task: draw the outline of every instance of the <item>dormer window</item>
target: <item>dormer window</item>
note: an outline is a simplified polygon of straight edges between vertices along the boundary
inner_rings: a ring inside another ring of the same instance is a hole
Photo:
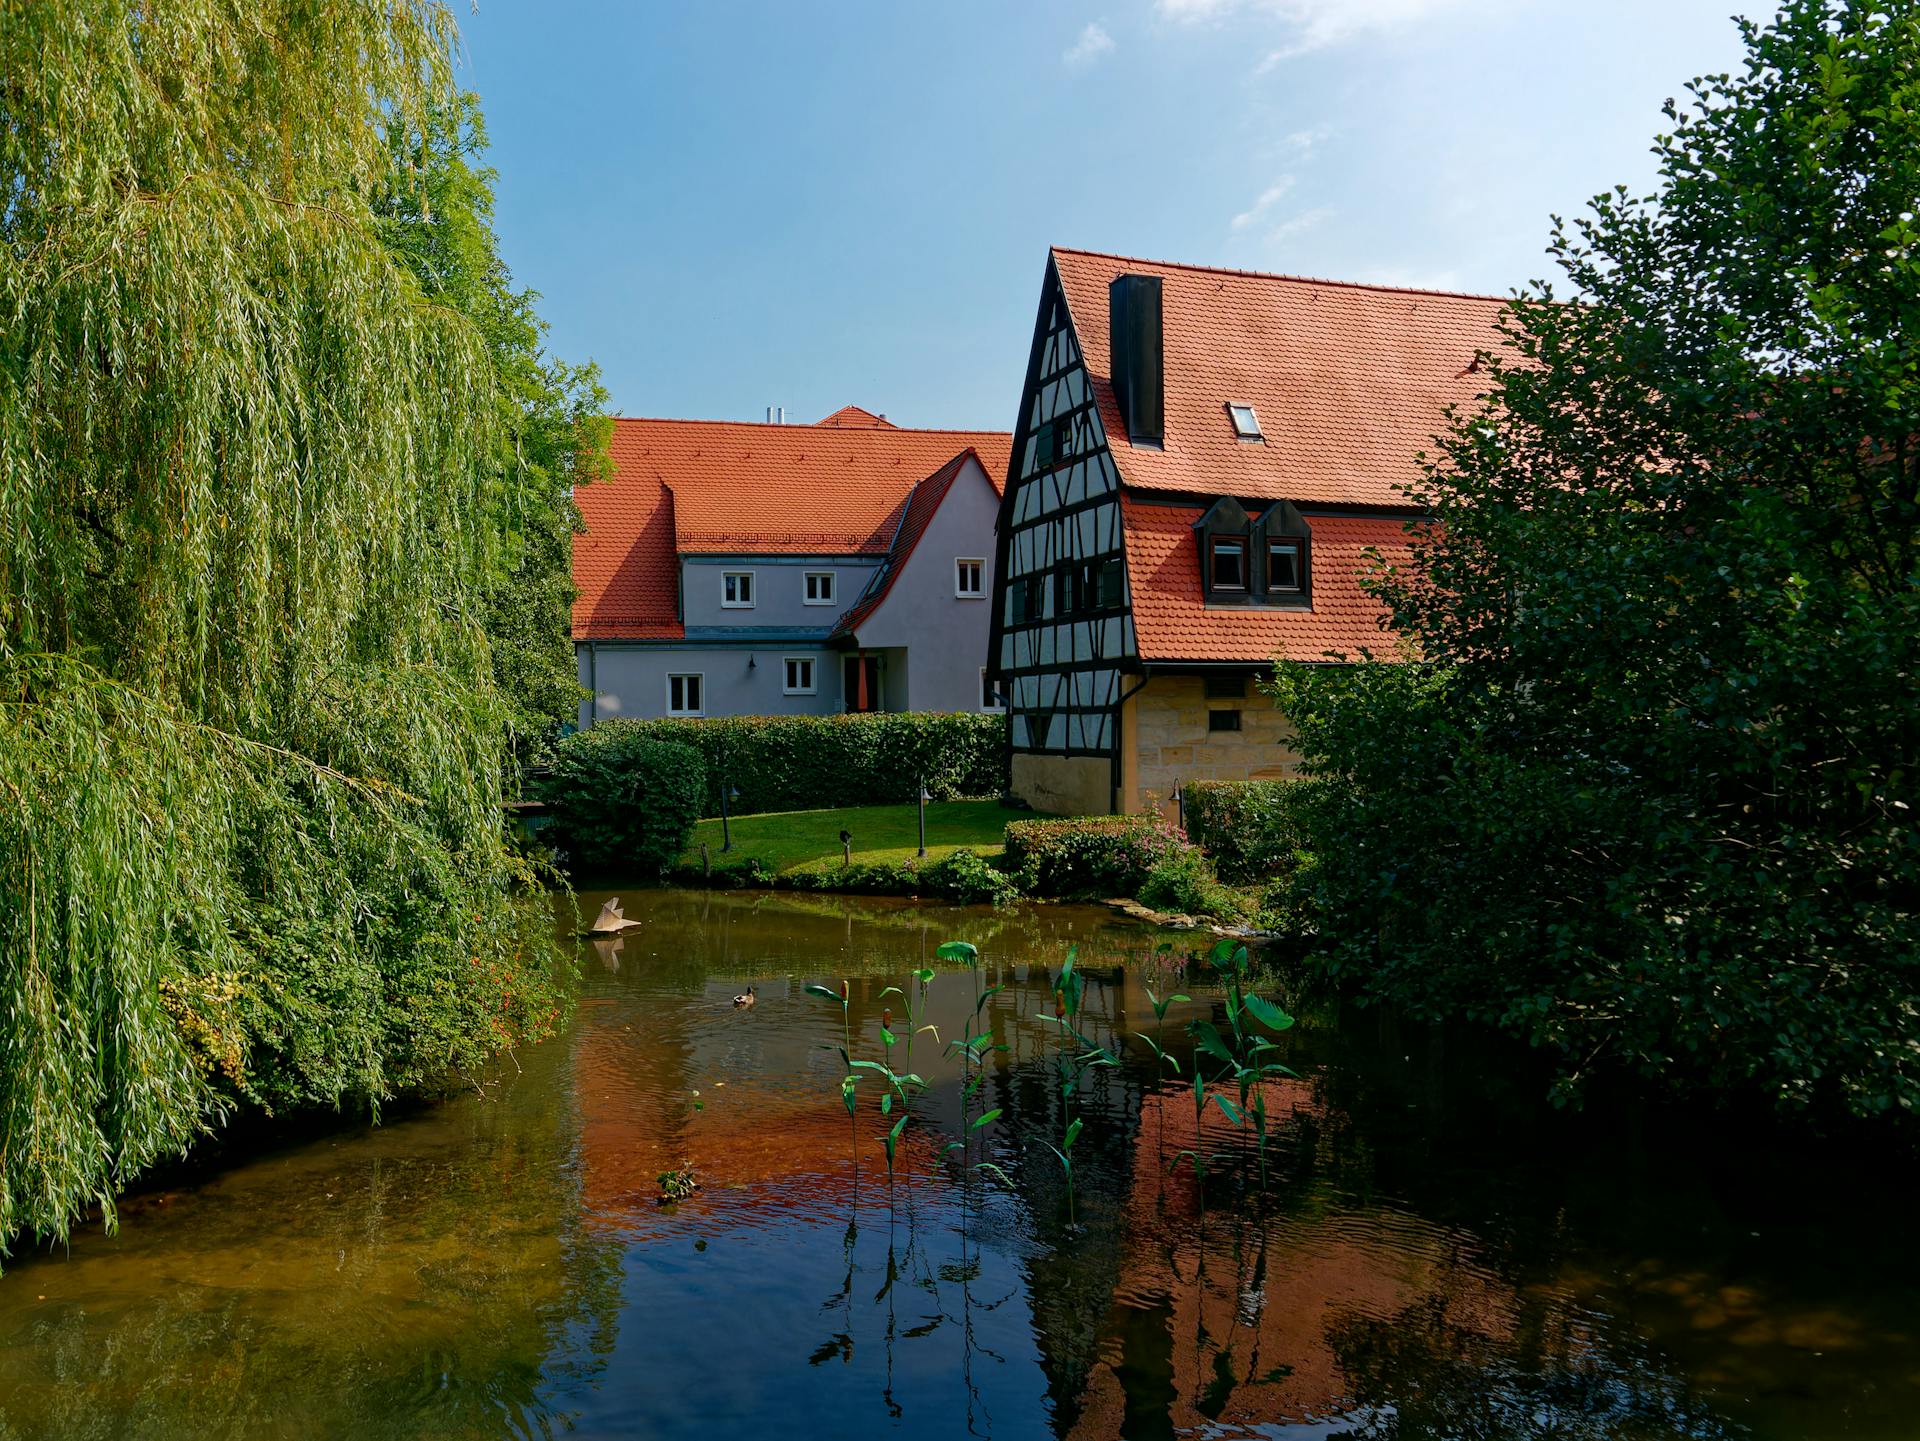
[[[1270,503],[1256,521],[1234,497],[1221,497],[1194,524],[1203,591],[1208,604],[1232,606],[1265,605],[1299,607],[1309,602],[1310,530],[1297,508],[1285,500]]]
[[[1268,540],[1267,551],[1266,590],[1271,594],[1300,593],[1304,588],[1304,546],[1301,540],[1289,538]]]
[[[1245,593],[1247,589],[1247,544],[1243,538],[1216,536],[1208,538],[1208,568],[1209,590],[1216,593],[1220,592]]]
[[[1236,438],[1243,440],[1262,440],[1262,434],[1257,416],[1252,404],[1229,402],[1227,408]]]

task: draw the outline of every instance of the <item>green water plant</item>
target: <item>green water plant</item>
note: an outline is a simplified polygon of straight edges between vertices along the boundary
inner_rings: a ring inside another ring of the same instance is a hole
[[[688,1198],[699,1189],[699,1183],[691,1163],[684,1163],[677,1167],[660,1172],[657,1178],[659,1189],[659,1203],[663,1205],[675,1203]]]
[[[1079,1029],[1085,982],[1077,966],[1078,946],[1070,946],[1053,987],[1054,1011],[1052,1015],[1041,1014],[1040,1020],[1058,1027],[1060,1041],[1053,1060],[1061,1097],[1062,1140],[1058,1145],[1042,1140],[1059,1162],[1066,1185],[1070,1221],[1075,1211],[1075,1190],[1071,1150],[1082,1129],[1081,1119],[1073,1113],[1089,1073],[1103,1067],[1118,1067],[1119,1058]]]
[[[1227,1025],[1225,1032],[1210,1019],[1196,1018],[1187,1027],[1196,1047],[1194,1062],[1196,1121],[1200,1118],[1209,1095],[1202,1073],[1202,1054],[1219,1063],[1210,1098],[1235,1126],[1254,1130],[1261,1186],[1267,1182],[1266,1155],[1268,1124],[1264,1087],[1267,1077],[1295,1075],[1288,1067],[1270,1058],[1279,1048],[1261,1030],[1280,1033],[1294,1026],[1294,1017],[1258,993],[1253,984],[1248,947],[1230,938],[1217,942],[1207,958],[1224,987]],[[1229,1083],[1237,1092],[1237,1100],[1226,1093]]]
[[[857,1097],[857,1074],[853,1062],[850,1011],[850,983],[843,978],[837,990],[817,983],[807,983],[803,988],[804,992],[833,1001],[841,1008],[843,1026],[843,1040],[837,1051],[842,1060],[844,1070],[840,1083],[840,1094],[850,1122],[850,1143],[855,1187],[858,1183]]]
[[[978,948],[964,940],[941,943],[936,952],[942,959],[960,962],[969,968],[973,978],[974,1001],[965,1033],[947,1044],[946,1054],[959,1056],[962,1064],[962,1135],[959,1141],[948,1143],[947,1151],[960,1149],[963,1169],[970,1164],[969,1146],[976,1134],[999,1118],[1001,1112],[997,1107],[975,1118],[972,1113],[975,1095],[985,1079],[984,1058],[994,1052],[1004,1052],[1008,1047],[993,1041],[990,1029],[980,1029],[982,1012],[992,997],[1004,988],[998,985],[983,988]]]

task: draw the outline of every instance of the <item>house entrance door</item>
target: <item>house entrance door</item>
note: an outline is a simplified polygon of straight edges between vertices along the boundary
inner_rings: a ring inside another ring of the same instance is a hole
[[[881,710],[880,660],[878,656],[846,656],[843,661],[843,685],[844,709],[851,714]]]

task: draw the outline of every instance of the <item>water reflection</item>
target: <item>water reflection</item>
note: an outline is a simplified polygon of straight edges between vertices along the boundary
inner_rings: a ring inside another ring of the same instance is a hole
[[[1131,1031],[1153,1025],[1144,985],[1169,988],[1148,936],[1099,912],[1062,907],[989,914],[850,900],[651,892],[624,896],[635,929],[582,946],[582,1003],[569,1036],[484,1078],[483,1094],[282,1149],[130,1205],[119,1238],[78,1237],[71,1255],[17,1262],[0,1284],[0,1436],[516,1435],[1053,1436],[1654,1437],[1906,1435],[1920,1402],[1913,1333],[1920,1297],[1895,1185],[1859,1184],[1842,1205],[1709,1152],[1676,1159],[1594,1123],[1539,1115],[1537,1078],[1376,1017],[1326,1017],[1285,1037],[1297,1079],[1269,1082],[1268,1185],[1224,1116],[1195,1117],[1180,1023],[1214,1004],[1199,988],[1165,1027],[1180,1075],[1157,1075]],[[931,1079],[888,1182],[872,1085],[851,1122],[840,1103],[839,1008],[803,992],[807,981],[848,979],[857,1053],[877,1059],[885,990],[922,965],[937,970],[911,1066]],[[1067,1122],[1049,1055],[1050,974],[1074,942],[1089,980],[1082,1029],[1129,1060],[1089,1077],[1071,1214],[1057,1162],[1040,1144]],[[1003,1183],[962,1163],[959,1064],[940,1055],[971,1018],[975,981],[934,954],[950,936],[981,945],[994,1050],[977,1106],[1002,1112],[978,1137]],[[660,1172],[691,1164],[703,1189],[679,1206],[658,1203]],[[750,983],[756,1007],[729,1004]]]

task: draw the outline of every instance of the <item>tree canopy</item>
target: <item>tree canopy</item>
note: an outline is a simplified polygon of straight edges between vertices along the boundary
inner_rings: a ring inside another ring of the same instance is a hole
[[[1682,1080],[1766,1088],[1784,1102],[1838,1101],[1863,1114],[1920,1107],[1920,829],[1914,824],[1920,743],[1920,242],[1920,7],[1909,1],[1789,0],[1767,25],[1744,23],[1745,67],[1695,81],[1656,143],[1661,182],[1649,196],[1607,193],[1551,246],[1572,294],[1538,284],[1516,299],[1488,365],[1488,395],[1441,439],[1418,497],[1437,517],[1381,589],[1415,661],[1334,671],[1282,666],[1277,687],[1319,775],[1312,801],[1319,850],[1306,878],[1335,964],[1419,1012],[1489,1019],[1561,1050],[1570,1082],[1607,1061]]]
[[[22,1228],[56,1236],[160,1155],[179,1150],[237,1105],[367,1104],[552,1026],[562,993],[545,917],[510,895],[523,870],[501,839],[508,710],[494,681],[485,624],[493,580],[516,564],[498,460],[510,436],[495,337],[402,260],[391,224],[396,152],[428,145],[461,104],[449,78],[453,25],[440,0],[42,0],[8,7],[0,35],[0,1243]]]

